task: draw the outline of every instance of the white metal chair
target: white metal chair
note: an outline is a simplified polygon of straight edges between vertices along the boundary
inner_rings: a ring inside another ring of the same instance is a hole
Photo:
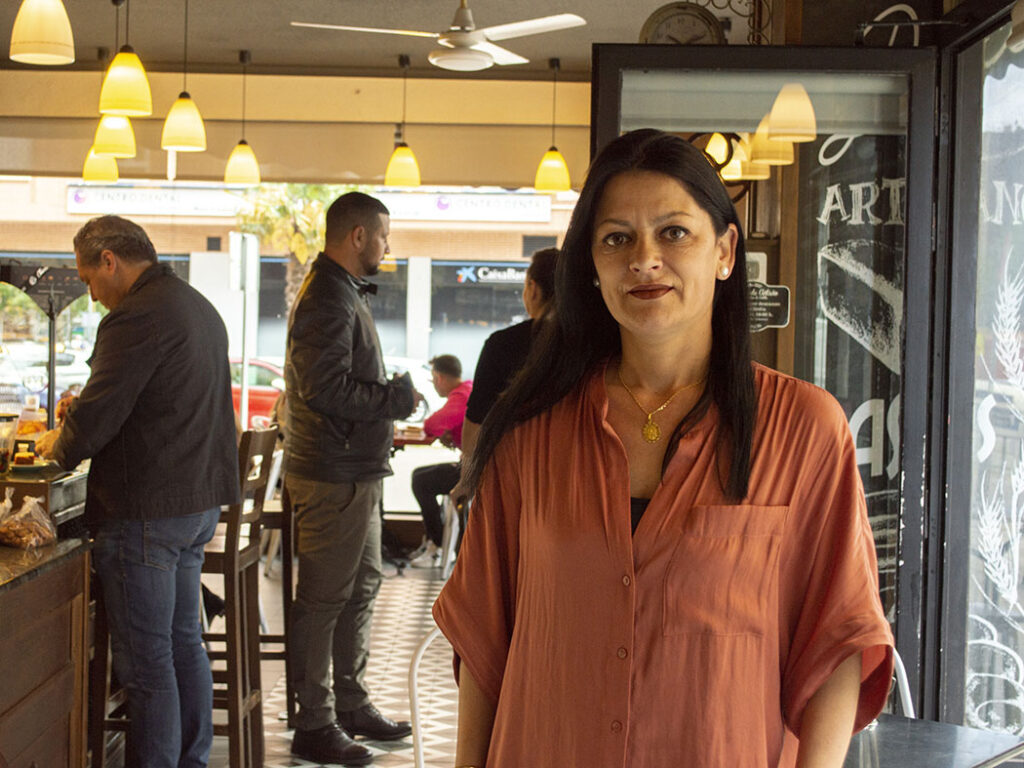
[[[409,672],[409,685],[410,707],[415,768],[424,768],[424,756],[423,751],[421,715],[418,696],[418,684],[417,679],[420,665],[427,649],[442,633],[436,625],[418,645],[413,655]]]
[[[896,689],[904,716],[911,718],[916,718],[915,710],[905,667],[898,652],[894,648],[894,676],[896,685]]]
[[[456,505],[449,495],[445,495],[442,510],[444,517],[444,524],[441,549],[441,559],[442,579],[448,578],[454,565],[456,546],[458,542],[461,523],[459,511]]]

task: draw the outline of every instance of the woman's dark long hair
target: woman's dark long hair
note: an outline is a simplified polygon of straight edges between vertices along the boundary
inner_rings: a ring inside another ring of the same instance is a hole
[[[596,367],[621,352],[620,330],[594,283],[596,275],[592,257],[592,237],[595,215],[606,185],[613,177],[628,171],[651,171],[667,175],[679,181],[712,220],[716,234],[721,236],[732,223],[738,232],[734,269],[726,280],[716,280],[712,319],[712,339],[707,392],[720,413],[719,457],[729,463],[725,492],[738,501],[747,495],[756,408],[756,396],[751,365],[744,238],[736,211],[721,181],[702,151],[676,136],[652,129],[631,131],[608,144],[593,161],[571,219],[555,272],[555,314],[533,342],[527,363],[485,418],[473,456],[470,479],[473,488],[503,435],[517,424],[547,410],[580,385]]]

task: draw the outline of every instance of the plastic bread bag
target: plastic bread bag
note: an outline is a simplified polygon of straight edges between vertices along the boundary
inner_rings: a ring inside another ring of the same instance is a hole
[[[0,504],[0,544],[23,549],[28,549],[52,543],[56,540],[56,529],[46,509],[41,503],[42,497],[25,497],[19,511],[12,512],[13,507],[10,503],[10,494],[13,489],[8,489],[5,501]]]

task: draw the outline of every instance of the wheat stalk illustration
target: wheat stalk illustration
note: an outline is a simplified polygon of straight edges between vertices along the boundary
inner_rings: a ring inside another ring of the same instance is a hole
[[[997,298],[992,328],[995,340],[995,352],[1008,380],[1019,389],[1024,390],[1024,359],[1021,354],[1020,337],[1020,328],[1021,310],[1024,305],[1024,270],[1019,270],[1011,280],[1009,267],[1012,249],[1007,255],[1004,267],[1004,278],[997,290]]]

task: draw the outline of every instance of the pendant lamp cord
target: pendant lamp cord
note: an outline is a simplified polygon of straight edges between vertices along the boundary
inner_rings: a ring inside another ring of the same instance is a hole
[[[560,63],[557,58],[553,58],[548,62],[553,72],[552,116],[552,138],[551,143],[552,147],[556,146],[555,135],[556,112],[557,98],[557,76],[559,69]]]
[[[404,133],[406,124],[407,81],[407,77],[411,61],[408,55],[404,54],[399,54],[399,64],[403,71],[403,92],[402,109],[403,107],[401,126],[401,140],[405,142],[405,137]]]
[[[115,38],[114,54],[115,56],[120,49],[119,37],[120,27],[120,6],[115,5]]]
[[[189,0],[185,0],[184,31],[183,62],[183,91],[187,91],[187,62],[188,58],[187,54],[188,50],[188,26]]]
[[[129,39],[130,17],[130,0],[126,0],[125,4],[126,10],[126,29],[125,44],[129,46]]]
[[[246,115],[246,79],[247,69],[246,62],[243,60],[242,75],[243,73],[242,84],[243,85],[242,92],[242,140],[245,141]]]

